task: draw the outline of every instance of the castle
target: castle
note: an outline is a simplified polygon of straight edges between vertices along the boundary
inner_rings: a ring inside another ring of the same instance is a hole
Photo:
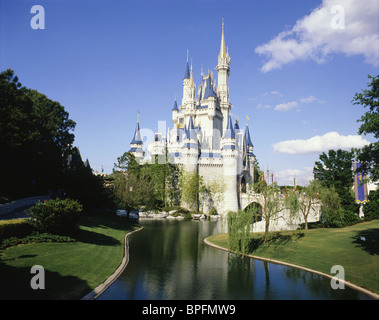
[[[237,119],[233,123],[230,112],[231,108],[228,80],[230,73],[230,58],[228,50],[225,45],[224,30],[224,23],[222,23],[221,45],[216,68],[217,72],[217,85],[212,73],[205,74],[201,70],[201,80],[197,90],[193,78],[192,61],[190,66],[188,60],[188,50],[183,85],[183,91],[182,104],[178,106],[176,95],[172,113],[172,119],[174,126],[172,130],[168,129],[165,137],[160,133],[155,133],[155,139],[147,145],[148,157],[153,160],[155,156],[166,155],[171,163],[188,172],[196,172],[203,177],[204,184],[215,179],[223,182],[222,203],[217,209],[219,213],[225,214],[229,211],[235,211],[246,207],[246,194],[254,181],[253,177],[254,173],[255,156],[253,152],[253,146],[250,136],[248,122],[244,130],[240,129]],[[140,126],[138,119],[130,151],[140,163],[146,161]],[[203,208],[206,213],[210,208]]]

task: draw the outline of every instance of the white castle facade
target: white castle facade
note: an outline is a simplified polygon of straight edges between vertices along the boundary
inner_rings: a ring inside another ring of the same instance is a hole
[[[237,120],[233,121],[230,114],[231,108],[229,97],[229,88],[228,81],[230,73],[230,64],[231,60],[225,44],[224,33],[224,25],[222,25],[221,45],[216,68],[217,72],[217,83],[211,72],[206,75],[201,72],[201,82],[197,88],[194,82],[192,67],[188,62],[188,51],[183,84],[183,93],[182,100],[179,106],[176,97],[172,111],[173,128],[167,130],[166,137],[161,134],[155,134],[155,140],[144,146],[141,136],[139,120],[138,119],[130,151],[140,163],[148,161],[156,156],[167,155],[171,163],[175,164],[185,171],[196,172],[202,177],[205,184],[216,179],[224,185],[222,196],[222,204],[218,209],[218,213],[225,214],[229,211],[235,211],[242,209],[248,205],[246,194],[253,182],[255,156],[247,122],[245,129],[240,129]],[[210,209],[202,207],[205,213]],[[146,146],[149,154],[145,157]]]

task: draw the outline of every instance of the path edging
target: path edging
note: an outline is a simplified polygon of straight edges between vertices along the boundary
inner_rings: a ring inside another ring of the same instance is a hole
[[[129,245],[128,238],[130,235],[143,229],[143,226],[138,229],[130,232],[125,235],[124,240],[124,256],[122,262],[112,275],[100,285],[83,297],[82,296],[81,300],[94,300],[98,298],[119,276],[124,270],[127,265],[129,261]]]

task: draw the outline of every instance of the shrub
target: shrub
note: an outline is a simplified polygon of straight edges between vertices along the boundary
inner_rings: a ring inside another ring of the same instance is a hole
[[[328,208],[329,209],[324,210],[322,214],[321,220],[324,225],[324,226],[329,227],[338,227],[336,228],[344,227],[355,224],[356,223],[360,221],[359,217],[352,211],[341,208],[334,210],[332,210]]]
[[[30,218],[29,222],[37,231],[42,232],[47,232],[45,231],[54,232],[61,231],[68,228],[72,227],[75,223],[77,218],[83,210],[82,206],[77,200],[67,199],[62,200],[60,199],[56,199],[54,200],[50,200],[43,203],[39,203],[37,204],[29,210],[30,214]]]
[[[365,220],[379,219],[379,190],[375,190],[377,191],[371,191],[369,195],[368,194],[368,199],[369,201],[363,206],[364,216]]]
[[[0,221],[0,240],[7,239],[13,237],[24,237],[28,235],[32,232],[32,227],[27,221],[27,219],[14,219],[10,220],[6,220]]]
[[[8,247],[17,245],[22,244],[34,243],[49,242],[75,242],[76,240],[72,238],[65,236],[51,234],[45,233],[38,234],[34,233],[23,238],[11,237],[8,239],[3,240],[0,244],[0,249],[4,249]]]

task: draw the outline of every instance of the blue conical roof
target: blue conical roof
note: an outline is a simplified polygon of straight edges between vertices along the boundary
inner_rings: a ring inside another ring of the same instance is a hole
[[[196,131],[194,127],[192,115],[191,117],[190,115],[189,122],[186,134],[187,139],[195,139],[195,140],[197,139],[196,132]]]
[[[135,131],[133,139],[131,142],[131,144],[143,144],[140,133],[140,130],[139,121],[137,121],[137,125]]]
[[[174,106],[172,110],[178,110],[177,101],[175,98]]]
[[[248,125],[246,125],[244,138],[245,142],[246,145],[249,146],[253,146],[252,142],[251,141],[249,130]]]
[[[207,99],[209,97],[216,97],[215,93],[213,89],[213,84],[212,86],[211,81],[210,77],[209,77],[205,79],[206,85],[204,94],[203,99]]]
[[[188,59],[187,60],[185,72],[184,79],[189,79],[190,77],[190,73]]]
[[[235,139],[235,134],[232,123],[231,116],[229,115],[228,117],[228,121],[226,130],[223,138],[230,138]]]

